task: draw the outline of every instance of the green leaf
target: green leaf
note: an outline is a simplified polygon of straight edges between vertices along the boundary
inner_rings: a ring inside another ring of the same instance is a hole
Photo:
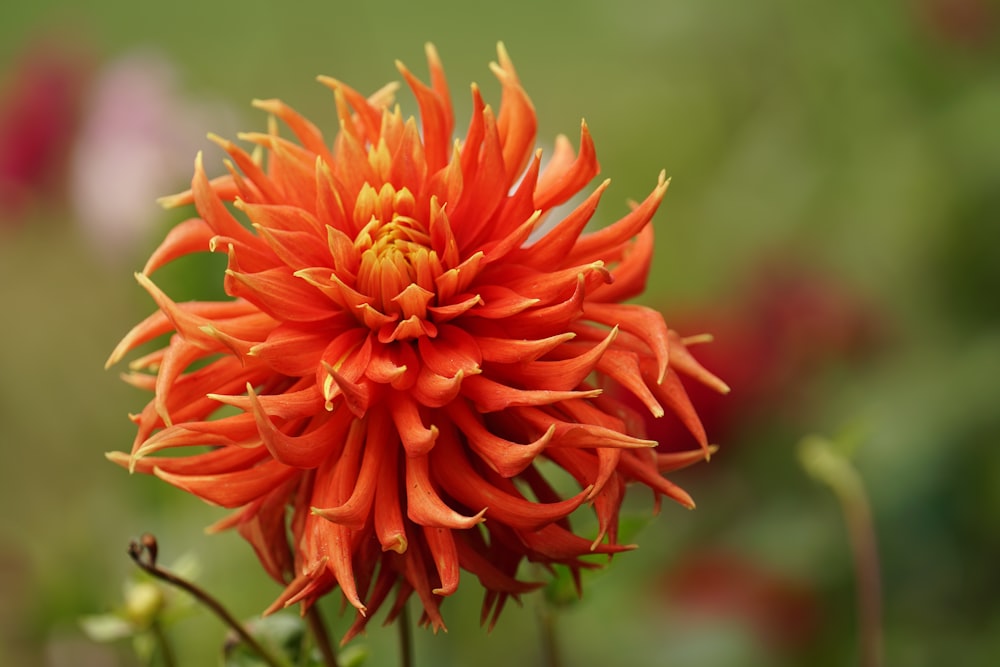
[[[311,650],[312,645],[305,622],[299,615],[288,613],[279,613],[246,623],[247,631],[259,642],[289,667],[323,667],[321,658],[316,651]],[[266,662],[254,651],[235,636],[231,636],[224,646],[223,653],[223,667],[266,667]]]
[[[354,644],[341,651],[338,656],[338,661],[341,667],[361,667],[367,660],[370,654],[369,650],[366,646],[359,644]]]

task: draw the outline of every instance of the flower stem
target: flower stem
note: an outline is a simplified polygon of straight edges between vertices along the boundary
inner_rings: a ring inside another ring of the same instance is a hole
[[[164,667],[175,667],[177,663],[172,644],[166,634],[159,620],[154,620],[151,625],[151,630],[160,648]]]
[[[847,459],[836,451],[831,442],[813,436],[801,442],[799,453],[802,464],[811,475],[831,488],[841,504],[849,536],[856,575],[860,652],[860,664],[864,667],[877,667],[882,664],[881,589],[879,563],[876,539],[870,506],[861,477]]]
[[[140,541],[132,541],[129,546],[128,554],[139,567],[152,576],[175,586],[187,592],[217,615],[225,624],[235,631],[242,641],[255,652],[270,667],[286,667],[253,637],[235,617],[218,601],[200,587],[157,565],[156,558],[158,549],[155,537],[147,532]]]
[[[400,657],[400,667],[413,667],[414,661],[413,646],[411,628],[411,622],[408,603],[404,603],[401,609],[397,624],[399,635]]]
[[[339,667],[337,656],[329,637],[323,617],[317,605],[313,604],[309,608],[306,616],[310,631],[322,656],[325,667]]]
[[[562,662],[557,639],[556,620],[557,615],[555,611],[547,601],[544,601],[539,610],[540,631],[543,656],[543,664],[547,667],[561,667]]]

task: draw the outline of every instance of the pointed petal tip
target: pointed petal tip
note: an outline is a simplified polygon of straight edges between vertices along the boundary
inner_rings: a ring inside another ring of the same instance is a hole
[[[714,336],[710,333],[703,333],[690,336],[681,337],[681,342],[686,346],[710,343],[714,342]]]
[[[408,543],[403,533],[399,533],[393,537],[393,544],[382,546],[382,551],[393,551],[399,554],[405,553],[408,547]]]
[[[183,205],[185,198],[183,194],[178,193],[178,194],[169,195],[160,197],[155,200],[155,203],[165,210],[169,210]]]
[[[696,504],[691,496],[681,489],[677,489],[674,498],[677,502],[687,509],[692,510],[696,509]]]
[[[104,364],[104,369],[105,371],[109,370],[111,366],[115,365],[120,362],[127,352],[129,348],[129,337],[126,337],[119,342],[113,350]],[[124,374],[121,375],[124,379]]]
[[[477,525],[486,521],[485,515],[488,510],[488,507],[484,507],[480,512],[470,518],[471,525]]]
[[[134,471],[135,466],[140,459],[144,458],[157,450],[156,443],[150,445],[148,440],[134,450],[129,457],[129,462],[130,472]]]
[[[115,464],[125,468],[129,468],[129,461],[131,457],[123,452],[115,451],[109,451],[104,453],[106,459]]]
[[[273,113],[281,107],[281,100],[274,98],[265,99],[259,98],[253,98],[250,103],[252,107],[266,112]]]
[[[497,54],[500,65],[509,70],[512,62],[508,51],[504,42],[501,39],[497,44]]]

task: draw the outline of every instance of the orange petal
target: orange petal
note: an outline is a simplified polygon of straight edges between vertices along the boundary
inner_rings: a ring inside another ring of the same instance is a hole
[[[247,391],[257,429],[264,444],[275,459],[289,466],[300,468],[315,468],[339,446],[347,432],[352,417],[347,410],[336,411],[329,417],[311,420],[313,424],[320,423],[309,431],[296,436],[289,435],[278,429],[264,411],[258,398],[252,387],[248,385]]]
[[[456,426],[465,436],[470,448],[478,454],[492,469],[505,478],[512,477],[522,472],[547,447],[555,432],[554,426],[550,426],[536,441],[524,444],[509,441],[491,432],[476,416],[464,400],[455,400],[445,408]]]
[[[408,456],[422,456],[427,454],[434,445],[438,435],[438,428],[433,424],[429,427],[425,426],[417,402],[401,392],[395,392],[387,402],[391,417]]]
[[[409,519],[419,525],[461,529],[470,528],[483,521],[484,509],[474,516],[464,516],[446,505],[438,493],[430,478],[428,456],[423,456],[407,457],[405,465],[406,469],[407,511]]]
[[[591,488],[586,488],[575,496],[559,502],[541,503],[528,500],[521,496],[512,482],[505,479],[498,480],[505,488],[499,488],[477,473],[462,450],[455,432],[440,435],[438,445],[433,453],[435,478],[439,480],[449,495],[468,507],[485,507],[485,517],[518,528],[535,530],[554,521],[562,520],[580,506],[586,500]]]
[[[429,526],[423,526],[423,532],[440,580],[440,586],[431,591],[437,595],[448,596],[456,592],[459,582],[460,567],[457,550],[451,529]]]
[[[480,412],[487,413],[499,411],[510,407],[548,405],[565,401],[575,398],[591,398],[600,395],[601,390],[560,391],[550,390],[523,390],[499,383],[482,375],[476,375],[466,379],[463,389],[463,394],[472,401]]]
[[[209,251],[209,242],[216,233],[201,218],[191,218],[174,226],[167,234],[164,240],[153,253],[147,261],[142,271],[144,275],[149,275],[162,266],[178,258],[192,253]]]
[[[258,466],[244,470],[214,474],[187,475],[168,472],[161,466],[154,467],[153,472],[157,477],[210,503],[229,508],[235,508],[263,495],[268,491],[297,474],[298,470],[276,461],[266,461]]]
[[[554,154],[547,167],[541,175],[535,195],[535,207],[545,210],[563,204],[585,187],[600,171],[593,142],[586,122],[581,122],[580,152],[574,160],[572,147],[568,139],[561,135],[557,137]]]

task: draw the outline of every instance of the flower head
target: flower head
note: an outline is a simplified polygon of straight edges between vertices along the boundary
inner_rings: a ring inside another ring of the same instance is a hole
[[[617,222],[593,233],[582,233],[609,183],[603,183],[562,219],[550,224],[546,217],[580,191],[599,172],[593,142],[584,123],[578,152],[561,136],[544,170],[534,144],[537,119],[503,46],[492,69],[502,85],[501,105],[496,113],[472,86],[473,114],[465,138],[453,142],[453,113],[444,73],[436,52],[428,46],[429,86],[398,64],[420,107],[420,124],[391,106],[391,85],[367,98],[337,80],[320,78],[333,92],[341,129],[330,145],[313,124],[277,99],[253,103],[274,117],[267,132],[241,135],[254,152],[217,138],[232,159],[228,175],[209,181],[198,157],[191,191],[165,199],[171,207],[194,203],[200,215],[173,228],[137,278],[160,308],[122,340],[109,362],[164,334],[171,334],[167,345],[133,362],[127,380],[156,394],[134,419],[139,428],[131,454],[109,453],[113,462],[154,475],[209,502],[238,510],[215,527],[234,527],[251,543],[268,573],[287,587],[272,608],[303,602],[306,606],[336,587],[360,613],[349,637],[394,593],[389,619],[413,593],[423,603],[423,622],[443,628],[439,601],[456,590],[462,569],[476,576],[486,591],[482,619],[495,621],[506,601],[540,585],[517,578],[521,562],[568,566],[574,574],[595,564],[583,557],[629,549],[617,541],[617,516],[627,483],[636,482],[690,507],[691,497],[660,474],[705,458],[710,450],[679,376],[726,388],[697,363],[655,310],[619,303],[642,292],[654,244],[650,221],[668,186],[662,174],[652,193]],[[175,303],[148,276],[169,261],[199,250],[227,253],[226,301]],[[636,412],[602,393],[606,385],[623,385],[654,415],[675,411],[696,434],[700,447],[680,454],[655,454]],[[574,532],[570,515],[584,503],[593,507],[599,529],[586,537]],[[210,446],[176,458],[151,456],[168,448]],[[277,120],[288,126],[296,141],[280,136]],[[528,237],[545,222],[549,231],[536,240]]]

